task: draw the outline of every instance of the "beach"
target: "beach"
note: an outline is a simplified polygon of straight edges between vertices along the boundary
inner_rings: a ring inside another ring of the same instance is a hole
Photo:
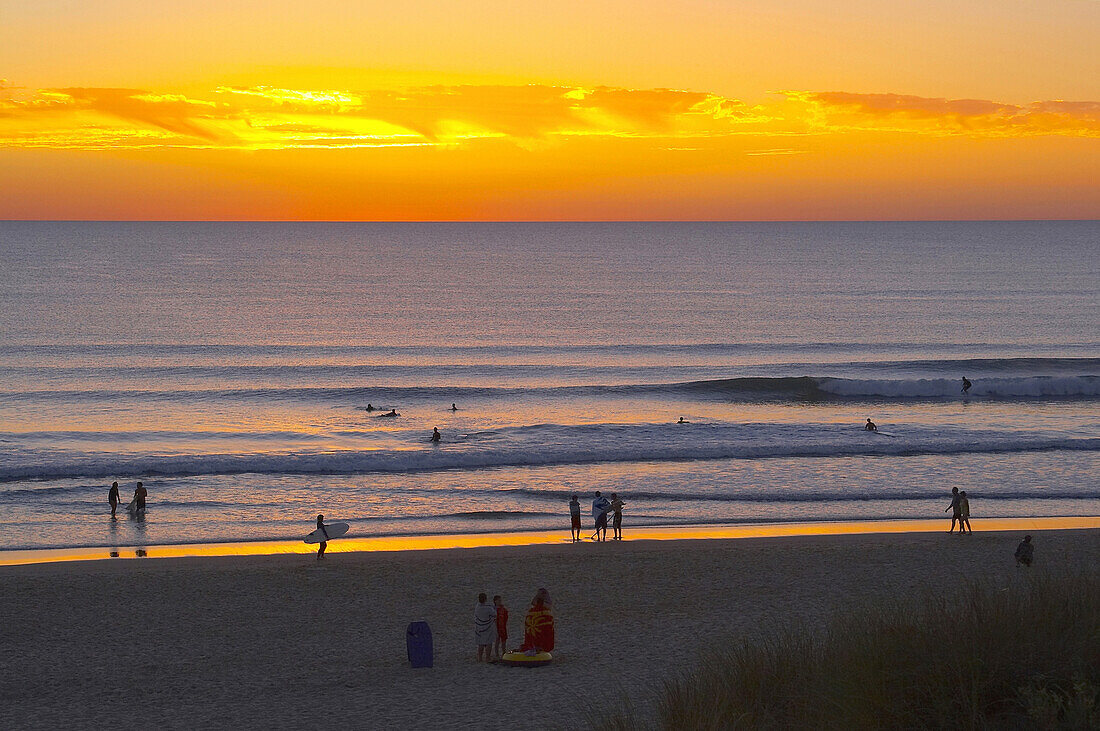
[[[662,540],[413,551],[333,553],[323,562],[301,555],[65,562],[1,568],[5,592],[0,597],[0,725],[9,728],[80,727],[149,728],[289,728],[312,724],[361,728],[578,728],[594,713],[625,701],[644,706],[652,701],[662,680],[694,665],[706,648],[755,637],[800,621],[818,624],[837,612],[858,611],[866,601],[909,601],[925,592],[944,593],[975,579],[1003,587],[1052,570],[1100,565],[1100,530],[1033,531],[1037,560],[1031,569],[1017,569],[1011,556],[1022,532],[980,532],[970,534],[910,533],[699,540]],[[474,663],[473,610],[478,592],[503,595],[510,612],[510,645],[521,641],[523,613],[539,586],[551,592],[557,629],[556,661],[546,668],[524,669]],[[406,659],[404,628],[416,619],[430,622],[434,637],[435,667],[412,670]]]

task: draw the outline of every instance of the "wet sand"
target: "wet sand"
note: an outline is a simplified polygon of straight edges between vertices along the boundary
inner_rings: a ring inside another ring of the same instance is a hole
[[[948,591],[969,579],[984,578],[1001,585],[1066,565],[1100,566],[1100,530],[1034,531],[1037,563],[1029,570],[1016,569],[1011,556],[1022,532],[977,532],[968,536],[916,533],[539,545],[418,551],[334,553],[323,563],[302,555],[65,562],[0,568],[0,726],[7,728],[81,727],[168,728],[499,728],[520,727],[575,728],[584,724],[587,713],[625,697],[644,705],[653,697],[663,678],[692,665],[706,646],[738,640],[793,621],[822,622],[833,612],[856,610],[863,601]],[[518,645],[525,607],[539,585],[548,587],[554,600],[558,646],[552,666],[528,670],[476,664],[472,614],[478,591],[502,594],[511,612],[510,633]],[[412,670],[405,659],[405,626],[410,620],[428,620],[435,638],[435,668]]]

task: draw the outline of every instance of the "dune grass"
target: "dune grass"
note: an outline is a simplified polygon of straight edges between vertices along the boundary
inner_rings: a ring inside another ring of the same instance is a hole
[[[655,719],[628,707],[593,722],[599,729],[726,729],[815,728],[838,729],[901,728],[1026,728],[1031,729],[1100,728],[1100,574],[1095,572],[1060,575],[1033,575],[1023,572],[1008,589],[973,583],[952,596],[915,598],[847,613],[821,628],[800,627],[774,633],[759,640],[739,643],[705,658],[694,672],[667,683],[657,702]]]

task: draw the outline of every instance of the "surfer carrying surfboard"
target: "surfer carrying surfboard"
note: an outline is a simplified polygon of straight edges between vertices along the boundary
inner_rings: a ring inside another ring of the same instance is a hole
[[[323,522],[324,518],[323,514],[318,514],[317,519],[317,528],[322,534],[325,540],[320,541],[317,556],[317,560],[322,560],[327,546],[328,533],[326,527]]]

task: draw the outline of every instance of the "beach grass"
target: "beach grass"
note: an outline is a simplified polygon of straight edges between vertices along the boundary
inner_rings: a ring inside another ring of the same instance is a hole
[[[713,650],[688,674],[667,682],[658,697],[654,714],[639,712],[637,704],[591,720],[598,729],[939,728],[983,728],[1100,729],[1100,576],[1094,571],[1040,574],[1021,568],[1008,587],[974,581],[953,594],[900,599],[841,614],[823,626],[770,627],[757,638],[734,642],[725,650]]]

